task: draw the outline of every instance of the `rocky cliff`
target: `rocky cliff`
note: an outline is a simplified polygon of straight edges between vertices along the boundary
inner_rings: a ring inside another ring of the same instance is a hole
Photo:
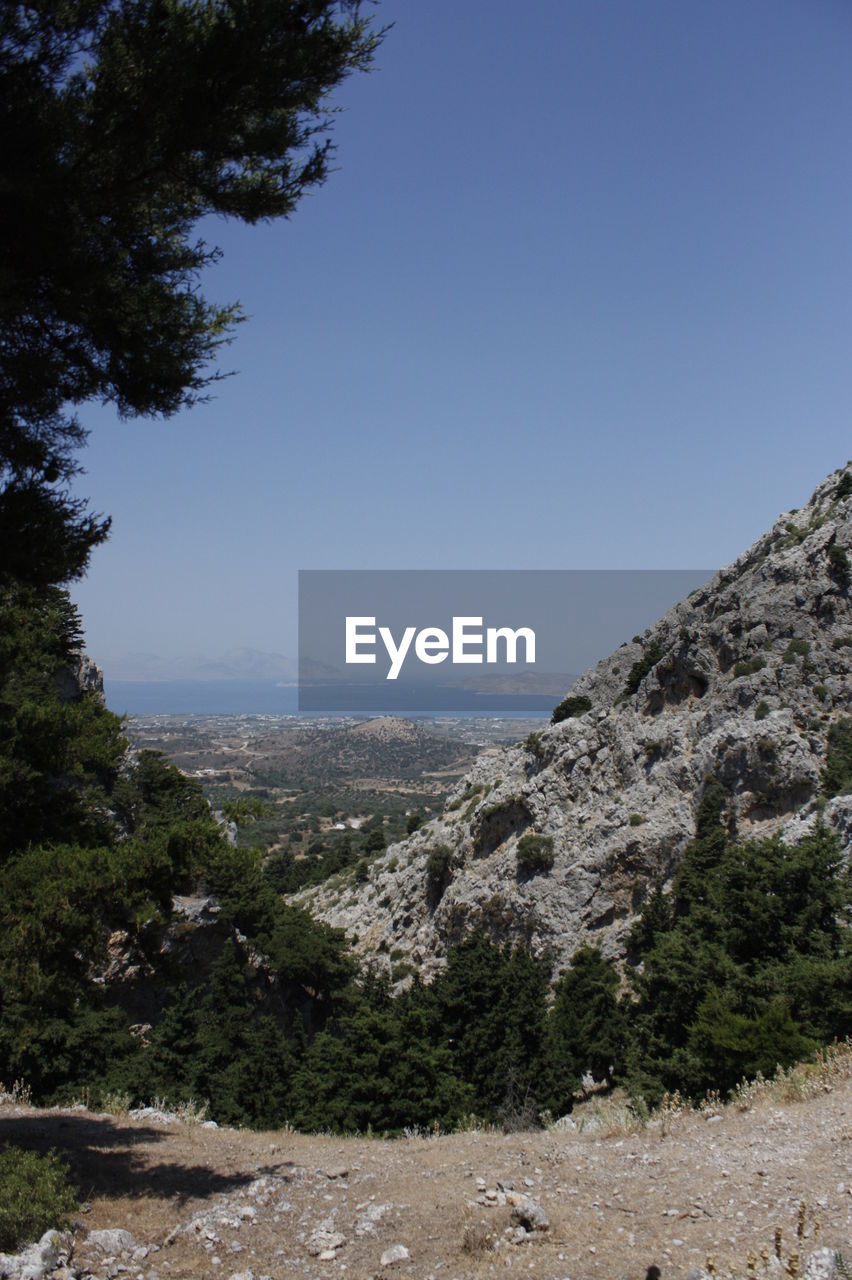
[[[815,824],[818,812],[840,833],[847,854],[852,844],[852,795],[826,800],[821,796],[829,729],[852,705],[852,612],[849,565],[852,560],[852,463],[820,484],[805,508],[787,513],[743,555],[639,636],[596,665],[571,690],[578,713],[512,747],[486,751],[450,797],[442,815],[377,860],[366,883],[326,884],[301,896],[315,914],[355,936],[359,951],[390,955],[397,966],[407,963],[428,974],[440,965],[447,947],[481,924],[496,938],[525,939],[536,954],[550,954],[559,969],[584,940],[618,955],[628,927],[656,878],[669,879],[694,829],[695,812],[707,778],[717,777],[729,791],[728,822],[741,840],[776,833],[794,841]]]

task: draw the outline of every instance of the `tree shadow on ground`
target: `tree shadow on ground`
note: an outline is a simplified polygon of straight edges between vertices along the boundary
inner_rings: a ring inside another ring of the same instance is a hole
[[[248,1184],[267,1170],[219,1172],[202,1163],[189,1163],[183,1157],[157,1162],[155,1153],[144,1148],[164,1141],[171,1135],[166,1131],[122,1124],[120,1119],[63,1113],[0,1116],[0,1148],[6,1144],[43,1153],[52,1149],[67,1161],[71,1176],[84,1198],[150,1196],[181,1201],[207,1198]],[[185,1152],[186,1134],[181,1133],[182,1144]]]

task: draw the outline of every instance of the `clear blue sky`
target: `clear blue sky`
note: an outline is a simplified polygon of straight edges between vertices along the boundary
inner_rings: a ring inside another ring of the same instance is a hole
[[[113,533],[77,590],[93,656],[107,665],[138,649],[172,658],[245,646],[293,655],[298,568],[710,567],[730,561],[784,509],[804,503],[817,481],[852,455],[852,150],[852,6],[845,0],[526,0],[382,0],[376,20],[394,23],[371,75],[348,80],[337,93],[337,172],[286,222],[255,229],[213,222],[203,230],[225,253],[205,282],[209,296],[242,302],[249,316],[222,362],[239,373],[216,389],[216,400],[165,422],[116,423],[107,410],[84,411],[91,434],[80,491],[115,518]]]

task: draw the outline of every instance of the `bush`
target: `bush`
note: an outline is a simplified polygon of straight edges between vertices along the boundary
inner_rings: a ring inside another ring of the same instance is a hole
[[[554,862],[553,841],[548,837],[528,833],[519,840],[516,851],[519,870],[530,875],[550,870]]]
[[[630,814],[629,823],[630,827],[637,827],[644,824],[645,820],[644,815],[637,813]]]
[[[444,890],[451,877],[453,853],[447,845],[439,845],[429,851],[426,862],[426,883],[428,892],[434,896],[439,896]]]
[[[759,721],[764,719],[770,714],[770,709],[768,705],[765,701],[761,700],[758,704],[755,711],[755,720]]]
[[[365,851],[369,854],[374,854],[383,851],[387,846],[387,842],[385,834],[382,829],[375,829],[368,834],[364,844]]]
[[[760,655],[755,657],[737,662],[734,668],[734,678],[737,678],[753,674],[762,669],[766,666],[766,660]]]
[[[789,664],[795,661],[796,656],[806,657],[810,651],[810,644],[805,640],[800,638],[794,637],[789,642],[783,654],[783,662]]]
[[[64,1227],[67,1215],[77,1207],[78,1197],[68,1178],[67,1171],[54,1152],[44,1155],[7,1146],[0,1150],[0,1250],[11,1252],[22,1248],[40,1238],[48,1229]]]
[[[657,663],[661,661],[664,656],[664,651],[658,641],[653,641],[644,652],[642,657],[632,665],[625,684],[624,695],[629,696],[635,694],[644,678]]]
[[[843,717],[831,726],[828,735],[826,765],[822,777],[824,791],[828,798],[852,793],[852,717]]]
[[[852,472],[846,470],[842,476],[838,484],[835,494],[836,499],[841,500],[852,494]]]
[[[578,717],[589,711],[592,706],[591,700],[584,695],[569,695],[564,698],[553,711],[551,719],[551,724],[556,724],[568,719]]]

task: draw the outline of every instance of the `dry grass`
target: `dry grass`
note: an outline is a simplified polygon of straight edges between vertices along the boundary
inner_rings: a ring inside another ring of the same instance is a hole
[[[712,1095],[692,1109],[674,1094],[654,1116],[641,1116],[624,1094],[595,1095],[576,1107],[571,1127],[508,1134],[476,1126],[450,1136],[421,1131],[399,1140],[207,1129],[192,1119],[156,1123],[125,1114],[119,1097],[114,1115],[27,1107],[25,1087],[5,1090],[0,1110],[0,1145],[6,1142],[63,1153],[91,1209],[81,1220],[75,1256],[96,1275],[103,1271],[98,1257],[88,1255],[84,1236],[93,1228],[126,1227],[144,1244],[160,1246],[140,1270],[155,1266],[161,1280],[198,1280],[251,1270],[256,1276],[390,1280],[378,1265],[382,1253],[396,1242],[407,1245],[412,1261],[397,1268],[400,1275],[468,1280],[523,1273],[547,1280],[616,1280],[643,1276],[651,1262],[661,1266],[664,1280],[675,1280],[702,1266],[723,1280],[801,1275],[808,1252],[822,1245],[843,1249],[852,1236],[852,1045],[834,1045],[814,1061],[742,1087],[729,1105]],[[488,1189],[509,1185],[541,1201],[552,1228],[517,1246],[506,1237],[509,1208],[483,1203],[482,1180]],[[309,1255],[309,1233],[328,1218],[346,1240],[332,1263]],[[216,1242],[185,1228],[200,1215],[210,1217]],[[381,1211],[366,1230],[358,1227],[371,1207]],[[256,1207],[256,1217],[240,1224],[240,1208]]]
[[[779,1066],[771,1079],[765,1079],[759,1074],[753,1081],[744,1081],[733,1091],[732,1102],[741,1112],[761,1103],[793,1103],[805,1101],[833,1088],[839,1081],[852,1078],[852,1041],[848,1038],[818,1051],[812,1061],[796,1064],[786,1069]]]

